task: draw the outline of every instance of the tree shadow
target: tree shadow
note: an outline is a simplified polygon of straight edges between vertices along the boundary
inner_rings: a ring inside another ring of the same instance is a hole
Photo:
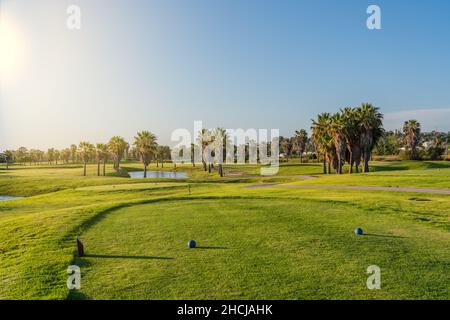
[[[377,234],[369,233],[365,233],[364,236],[380,237],[391,238],[407,238],[402,236],[387,235]]]
[[[91,254],[87,254],[82,257],[93,258],[97,258],[116,259],[129,259],[148,260],[168,260],[175,259],[172,257],[168,257],[148,256],[139,256],[119,255],[107,255]]]
[[[86,295],[81,292],[77,290],[70,290],[67,297],[68,300],[89,300],[89,299]]]

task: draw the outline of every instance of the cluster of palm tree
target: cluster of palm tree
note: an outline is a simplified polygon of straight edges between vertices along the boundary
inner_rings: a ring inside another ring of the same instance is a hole
[[[349,173],[353,173],[353,166],[358,173],[361,161],[363,164],[363,172],[369,172],[369,163],[373,149],[383,132],[382,122],[383,116],[379,111],[379,109],[370,104],[366,103],[356,108],[350,107],[342,109],[338,112],[332,115],[329,113],[322,113],[318,115],[316,120],[312,120],[312,140],[317,153],[323,156],[323,172],[330,174],[333,168],[336,174],[342,174],[343,170],[343,165],[347,162],[349,165]]]
[[[118,173],[120,170],[120,163],[125,158],[130,159],[141,160],[144,165],[144,174],[146,177],[147,168],[151,161],[156,160],[158,167],[160,163],[164,167],[164,161],[171,159],[171,151],[170,147],[157,144],[157,140],[155,135],[148,131],[138,132],[131,149],[129,144],[121,136],[115,136],[110,139],[108,143],[101,143],[93,144],[87,141],[82,141],[77,145],[73,144],[68,148],[60,150],[53,148],[49,148],[47,152],[33,149],[29,150],[25,147],[21,147],[16,150],[7,150],[1,153],[1,162],[6,163],[6,170],[11,163],[18,163],[22,165],[27,163],[31,164],[52,163],[57,164],[61,161],[65,163],[71,163],[81,162],[83,165],[83,175],[86,176],[87,166],[88,163],[97,163],[97,176],[106,175],[106,165],[110,158],[113,162],[113,167]]]
[[[226,158],[226,149],[229,144],[229,137],[225,129],[221,128],[216,128],[211,130],[203,128],[198,134],[197,143],[200,149],[203,169],[205,171],[211,172],[215,164],[208,155],[208,152],[211,152],[211,156],[214,157],[216,156],[215,152],[218,151],[219,152],[218,157],[222,157],[221,161],[217,161],[217,167],[219,175],[222,177],[224,176],[223,163]],[[191,158],[191,164],[195,167],[194,155],[196,151],[196,145],[191,143],[191,150],[190,148]]]
[[[310,142],[307,131],[304,129],[299,129],[301,130],[296,130],[294,136],[289,138],[280,137],[280,148],[287,162],[289,161],[289,157],[294,154],[298,155],[302,164],[303,160],[303,156],[307,149]]]

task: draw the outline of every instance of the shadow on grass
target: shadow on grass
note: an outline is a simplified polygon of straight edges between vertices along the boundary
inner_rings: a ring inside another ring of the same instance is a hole
[[[212,250],[221,250],[228,249],[227,247],[213,246],[196,246],[195,249]]]
[[[369,233],[365,233],[364,236],[380,237],[391,238],[407,238],[402,236],[387,235],[375,234]]]
[[[70,290],[68,294],[68,295],[67,299],[72,300],[87,300],[89,299],[86,295],[79,291],[75,290]]]
[[[105,255],[91,254],[87,254],[83,256],[89,258],[98,258],[117,259],[129,259],[148,260],[168,260],[175,259],[171,257],[167,257],[147,256],[137,256],[117,255]]]

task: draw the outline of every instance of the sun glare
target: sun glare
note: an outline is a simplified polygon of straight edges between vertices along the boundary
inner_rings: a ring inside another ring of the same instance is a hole
[[[0,76],[4,82],[6,79],[4,78],[11,78],[16,75],[23,64],[24,52],[24,43],[21,35],[18,29],[13,22],[2,14],[0,17]]]

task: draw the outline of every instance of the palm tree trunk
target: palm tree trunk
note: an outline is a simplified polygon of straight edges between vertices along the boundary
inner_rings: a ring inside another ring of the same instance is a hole
[[[144,164],[144,178],[147,178],[147,164]]]
[[[208,163],[208,173],[211,173],[211,165],[212,164]]]
[[[84,168],[83,175],[86,176],[86,162],[84,162]]]
[[[207,166],[205,161],[202,161],[203,167],[205,172],[206,170],[207,172]]]
[[[97,174],[98,172],[98,176],[100,176],[100,161],[99,159],[97,164],[98,166],[97,170],[98,168],[97,172],[98,170]]]
[[[370,156],[369,153],[370,152],[366,150],[365,149],[363,154],[364,154],[363,158],[364,166],[363,172],[365,173],[369,172],[369,164],[368,166]]]
[[[104,160],[103,165],[103,176],[106,176],[106,160]]]
[[[218,164],[218,169],[220,177],[223,177],[223,169],[222,164]]]
[[[164,162],[165,161],[161,160],[161,167],[164,168]]]
[[[349,166],[350,164],[349,173],[350,174],[354,173],[353,172],[353,160],[351,152],[350,154],[350,158],[349,162],[350,160]]]
[[[323,160],[323,173],[326,174],[327,172],[326,163],[326,159],[324,155]]]

